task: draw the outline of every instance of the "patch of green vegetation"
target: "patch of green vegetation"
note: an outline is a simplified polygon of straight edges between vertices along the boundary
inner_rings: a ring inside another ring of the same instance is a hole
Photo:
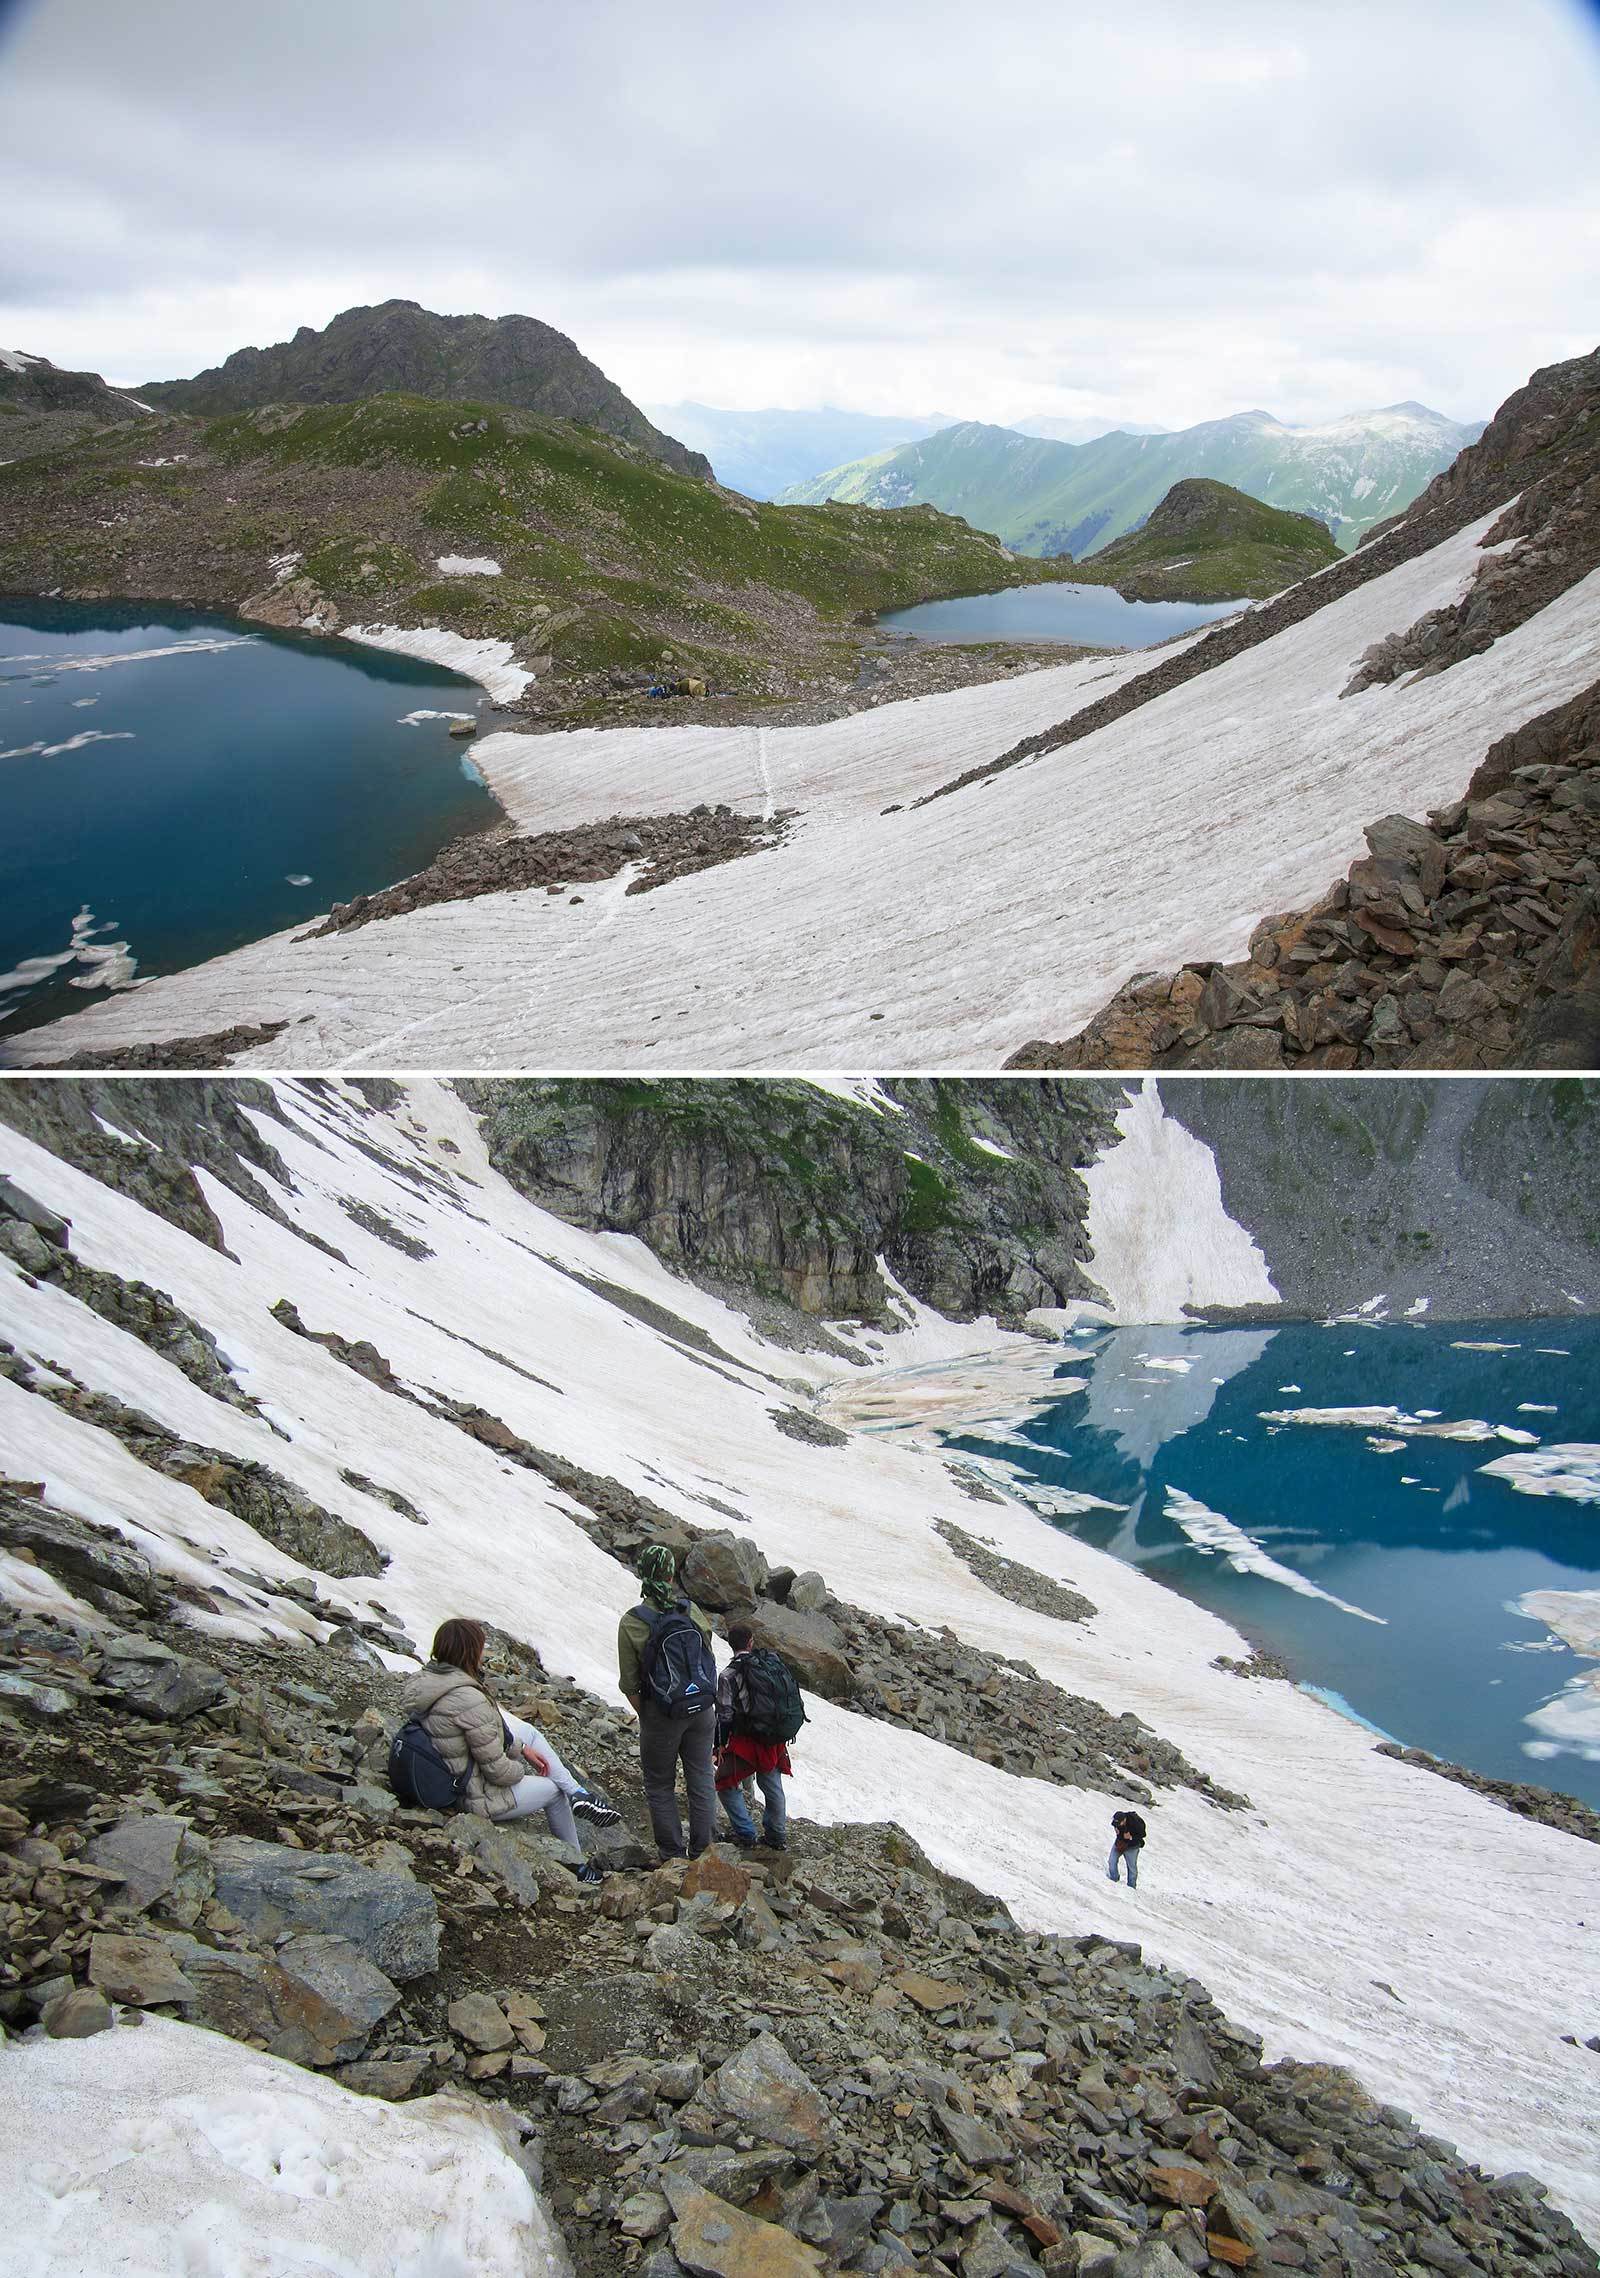
[[[957,1222],[959,1215],[956,1192],[933,1166],[915,1155],[906,1154],[907,1192],[900,1211],[899,1232],[912,1234],[937,1232]]]
[[[357,536],[333,539],[305,556],[303,572],[328,593],[358,595],[363,591],[414,587],[421,571],[413,555],[398,545]]]

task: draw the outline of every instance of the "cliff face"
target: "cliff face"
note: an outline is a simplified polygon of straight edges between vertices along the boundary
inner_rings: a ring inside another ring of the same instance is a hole
[[[1600,1087],[1593,1080],[1364,1082],[1324,1078],[1314,1083],[1162,1082],[1165,1111],[1214,1150],[1225,1208],[1259,1241],[1286,1306],[1314,1315],[1349,1308],[1381,1293],[1393,1314],[1426,1297],[1431,1315],[1490,1318],[1600,1307]]]
[[[710,479],[710,462],[659,430],[569,338],[530,316],[441,316],[409,301],[398,300],[343,312],[321,331],[302,326],[290,342],[239,350],[220,365],[188,379],[153,383],[140,393],[166,407],[209,416],[276,403],[335,404],[393,391],[439,399],[501,403],[586,425],[632,442],[679,473]]]
[[[1084,1190],[1075,1172],[1111,1135],[1112,1092],[1059,1083],[888,1081],[866,1100],[831,1093],[807,1082],[673,1081],[651,1084],[506,1079],[460,1087],[481,1114],[492,1161],[525,1194],[581,1226],[637,1234],[670,1264],[709,1280],[785,1299],[805,1314],[880,1318],[888,1295],[877,1260],[920,1299],[958,1319],[989,1311],[1004,1318],[1094,1292],[1085,1272]]]

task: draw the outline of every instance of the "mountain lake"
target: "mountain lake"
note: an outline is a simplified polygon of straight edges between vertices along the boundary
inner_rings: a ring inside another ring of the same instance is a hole
[[[1112,587],[1064,583],[1011,588],[996,592],[927,602],[881,615],[877,622],[883,629],[943,643],[1001,640],[1053,642],[1091,647],[1145,648],[1236,613],[1251,605],[1237,600],[1208,603],[1128,601]]]
[[[103,989],[184,968],[297,923],[424,868],[449,840],[502,819],[463,745],[448,736],[451,717],[475,717],[483,695],[476,683],[436,666],[345,642],[279,633],[174,606],[0,601],[0,1035],[87,1008]]]
[[[1572,1317],[1494,1323],[1341,1321],[1270,1328],[1120,1328],[1070,1336],[1059,1373],[1088,1385],[1015,1420],[952,1432],[947,1442],[1049,1520],[1209,1608],[1290,1667],[1296,1680],[1385,1736],[1497,1778],[1552,1787],[1600,1807],[1600,1320]],[[1416,1428],[1474,1423],[1483,1437],[1444,1438]],[[1396,1410],[1397,1418],[1338,1419],[1338,1410]],[[1589,1648],[1579,1654],[1546,1621],[1549,1614]],[[1529,1593],[1567,1593],[1563,1606],[1529,1605]],[[1094,1496],[1110,1507],[1073,1509],[1072,1496]]]

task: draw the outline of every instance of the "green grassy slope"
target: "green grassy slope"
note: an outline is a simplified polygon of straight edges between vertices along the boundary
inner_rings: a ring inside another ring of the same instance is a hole
[[[1236,598],[1266,598],[1341,557],[1335,541],[1317,518],[1269,507],[1224,483],[1195,478],[1173,486],[1143,529],[1112,541],[1085,564],[1079,573],[1086,582],[1108,583],[1132,599],[1206,601]]]
[[[731,688],[765,688],[774,659],[791,673],[841,642],[850,618],[914,601],[1061,577],[1061,564],[1010,558],[995,539],[924,506],[889,514],[853,507],[793,508],[750,502],[668,469],[633,445],[582,427],[500,407],[388,395],[351,405],[262,408],[207,422],[173,417],[91,439],[51,457],[0,468],[0,591],[174,597],[232,610],[274,588],[273,558],[288,555],[344,623],[382,620],[505,638],[572,671],[650,668],[670,649],[675,666]],[[500,576],[441,576],[439,556],[492,557]]]

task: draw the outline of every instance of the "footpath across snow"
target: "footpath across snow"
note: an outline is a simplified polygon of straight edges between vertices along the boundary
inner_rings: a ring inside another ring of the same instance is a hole
[[[218,1403],[142,1343],[50,1285],[0,1269],[0,1337],[149,1413],[182,1439],[266,1462],[369,1535],[392,1560],[380,1580],[319,1581],[326,1599],[363,1615],[379,1600],[421,1641],[446,1614],[482,1614],[535,1645],[551,1669],[615,1700],[615,1623],[636,1595],[629,1575],[577,1525],[561,1492],[282,1327],[270,1308],[287,1297],[309,1329],[370,1340],[408,1385],[480,1404],[530,1442],[647,1496],[697,1527],[731,1525],[777,1563],[818,1570],[842,1600],[1032,1666],[1067,1690],[1134,1714],[1252,1808],[1224,1812],[1187,1787],[1159,1790],[1139,1891],[1109,1887],[1103,1866],[1113,1796],[1009,1775],[933,1739],[814,1698],[793,1785],[794,1811],[827,1822],[899,1820],[935,1860],[1003,1898],[1026,1928],[1134,1937],[1265,2037],[1268,2052],[1350,2064],[1369,2087],[1495,2170],[1529,2169],[1600,2240],[1600,2147],[1593,2053],[1561,2039],[1595,2029],[1593,1849],[1372,1749],[1370,1736],[1290,1686],[1242,1679],[1215,1664],[1247,1649],[1229,1626],[1124,1564],[1050,1528],[1021,1503],[974,1504],[938,1452],[859,1430],[842,1447],[797,1443],[776,1422],[797,1388],[872,1381],[845,1359],[768,1344],[739,1312],[672,1276],[633,1240],[578,1232],[521,1199],[489,1166],[474,1120],[448,1088],[413,1084],[381,1111],[350,1088],[283,1085],[261,1129],[294,1178],[292,1194],[266,1183],[286,1226],[198,1172],[232,1255],[211,1249],[10,1131],[0,1135],[0,1162],[25,1190],[72,1219],[74,1253],[87,1263],[155,1284],[210,1330],[264,1417]],[[137,1463],[110,1434],[0,1378],[0,1468],[46,1481],[48,1502],[110,1524],[223,1608],[192,1619],[245,1637],[322,1638],[325,1625],[225,1571],[289,1578],[305,1569],[177,1480]],[[1098,1611],[1079,1624],[1023,1609],[987,1589],[935,1529],[944,1520],[1086,1595]],[[1038,1345],[916,1311],[906,1358],[923,1362]],[[350,1482],[352,1473],[411,1500],[424,1526]],[[896,1337],[861,1334],[856,1349],[892,1372]],[[406,1255],[371,1230],[375,1210],[427,1254]],[[1096,1254],[1108,1280],[1138,1264]]]
[[[1085,706],[1154,660],[1100,658],[805,728],[637,730],[485,738],[474,758],[520,827],[541,832],[620,814],[679,812],[703,803],[792,817],[779,845],[630,896],[625,875],[571,898],[536,889],[441,905],[320,939],[278,935],[13,1042],[14,1064],[276,1020],[286,1029],[235,1065],[591,1069],[992,1068],[1030,1037],[1071,1035],[1134,973],[1241,954],[1260,917],[1310,902],[1363,851],[1362,826],[1387,812],[1419,814],[1459,796],[1490,743],[1600,675],[1600,571],[1490,647],[1440,673],[1341,697],[1366,647],[1460,597],[1480,565],[1485,520],[1080,741],[921,806],[924,796]]]

